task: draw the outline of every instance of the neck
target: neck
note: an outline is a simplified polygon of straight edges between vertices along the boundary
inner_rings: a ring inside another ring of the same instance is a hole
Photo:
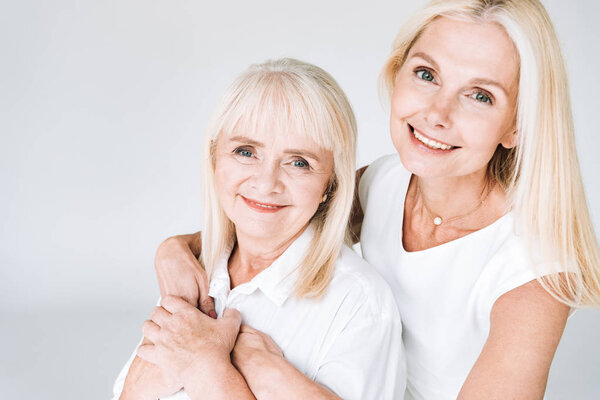
[[[236,235],[237,241],[236,246],[229,260],[228,267],[232,288],[241,284],[249,281],[262,271],[271,265],[278,257],[282,255],[285,251],[304,231],[306,227],[291,237],[285,239],[277,238],[270,239],[252,237],[236,231]]]
[[[416,194],[417,198],[415,203],[420,203],[422,207],[431,213],[432,217],[439,216],[443,218],[451,218],[465,213],[481,204],[482,199],[487,195],[491,187],[484,170],[469,175],[458,177],[424,178],[415,176],[414,180],[417,187]]]

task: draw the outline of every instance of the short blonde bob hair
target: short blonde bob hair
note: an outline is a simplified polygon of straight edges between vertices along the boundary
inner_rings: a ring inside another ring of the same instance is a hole
[[[538,266],[542,263],[553,265],[555,273],[547,275],[549,268],[545,268],[543,278],[537,267],[538,280],[554,297],[571,306],[600,306],[600,252],[588,211],[575,147],[574,128],[565,65],[557,37],[547,12],[539,0],[432,0],[424,9],[405,24],[396,37],[391,55],[385,64],[380,77],[380,84],[391,96],[398,70],[402,67],[412,46],[428,26],[440,16],[474,22],[498,24],[505,30],[517,50],[520,66],[516,125],[518,142],[514,149],[508,150],[499,146],[488,165],[489,177],[500,183],[508,195],[510,208],[515,214],[519,233],[527,240],[534,265]]]
[[[215,184],[215,146],[222,132],[233,133],[240,129],[250,136],[258,130],[272,129],[280,135],[291,131],[305,135],[326,150],[332,151],[334,160],[333,171],[326,191],[327,197],[309,222],[315,233],[306,255],[299,265],[295,293],[299,297],[317,297],[324,293],[330,281],[342,247],[348,236],[346,229],[352,204],[355,177],[356,123],[350,103],[336,81],[325,71],[317,66],[290,58],[286,58],[253,65],[236,79],[223,94],[214,112],[208,127],[204,148],[203,173],[204,224],[202,235],[202,261],[210,280],[216,264],[227,250],[235,244],[235,227],[226,215],[218,200]]]

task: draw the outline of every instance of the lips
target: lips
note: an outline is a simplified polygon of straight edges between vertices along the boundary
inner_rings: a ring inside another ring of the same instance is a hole
[[[459,147],[453,146],[446,143],[440,142],[426,136],[422,133],[409,124],[408,123],[409,128],[415,139],[425,146],[433,150],[450,151]]]
[[[257,211],[267,213],[273,213],[278,211],[286,207],[285,205],[282,205],[270,203],[260,202],[257,200],[251,199],[241,196],[245,203],[251,208]]]

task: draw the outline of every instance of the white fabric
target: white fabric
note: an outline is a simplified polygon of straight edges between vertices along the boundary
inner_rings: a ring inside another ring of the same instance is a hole
[[[216,310],[220,318],[225,308],[236,308],[241,312],[244,323],[269,335],[282,350],[286,358],[306,376],[328,388],[344,399],[400,399],[405,388],[406,372],[400,320],[394,298],[387,284],[369,265],[350,249],[345,246],[337,263],[333,278],[324,296],[319,299],[298,299],[292,295],[296,267],[304,255],[312,236],[312,229],[307,229],[274,263],[249,281],[231,290],[226,256],[215,271],[211,280],[209,295],[214,297]],[[120,394],[132,358],[116,380],[114,387],[115,400]],[[167,399],[188,400],[188,395],[181,391]]]
[[[404,169],[397,154],[380,158],[368,167],[361,179],[359,187],[360,201],[365,214],[361,234],[361,246],[363,257],[381,273],[392,289],[402,317],[404,342],[407,360],[407,389],[405,399],[455,399],[464,381],[481,351],[489,333],[491,309],[496,299],[506,292],[534,279],[536,275],[523,244],[513,230],[513,216],[508,213],[487,227],[458,239],[423,251],[406,252],[402,244],[402,232],[404,203],[411,174]],[[538,269],[544,270],[544,266],[537,265]]]

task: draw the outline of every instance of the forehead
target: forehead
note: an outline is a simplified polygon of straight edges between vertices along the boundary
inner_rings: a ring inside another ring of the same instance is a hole
[[[409,56],[417,52],[423,52],[430,56],[439,64],[442,74],[446,72],[459,73],[465,77],[491,79],[502,82],[507,87],[516,86],[519,66],[517,51],[512,41],[501,26],[492,22],[476,22],[464,21],[441,16],[429,25],[414,44],[409,52]]]
[[[262,147],[275,151],[284,151],[288,149],[298,149],[307,150],[314,153],[326,153],[330,152],[321,146],[306,133],[299,132],[291,127],[287,127],[274,123],[259,127],[253,126],[239,125],[234,129],[230,131],[222,132],[218,140],[223,143],[230,142],[242,142],[249,141],[260,143]]]

